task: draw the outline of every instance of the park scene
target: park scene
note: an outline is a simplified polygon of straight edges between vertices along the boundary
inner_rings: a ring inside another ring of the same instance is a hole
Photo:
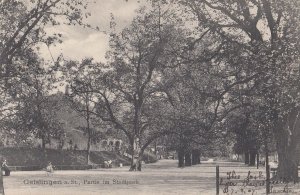
[[[0,160],[1,164],[0,185],[0,195],[43,195],[170,194],[221,195],[300,194],[299,173],[300,145],[300,1],[295,0],[88,0],[0,0]]]

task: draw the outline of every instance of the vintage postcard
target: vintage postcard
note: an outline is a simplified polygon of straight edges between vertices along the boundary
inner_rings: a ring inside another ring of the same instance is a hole
[[[300,141],[300,1],[266,0],[0,0],[0,9],[0,195],[144,195],[249,195],[272,194],[300,194],[299,177]]]

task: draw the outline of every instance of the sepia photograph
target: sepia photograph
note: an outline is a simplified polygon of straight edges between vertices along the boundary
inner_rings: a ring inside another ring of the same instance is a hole
[[[300,194],[299,174],[300,148],[300,0],[0,0],[0,195],[260,195],[275,194],[281,195]]]

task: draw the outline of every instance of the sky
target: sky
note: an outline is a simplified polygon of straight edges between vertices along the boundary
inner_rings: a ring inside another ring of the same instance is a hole
[[[135,15],[135,11],[140,6],[145,4],[145,0],[141,0],[141,2],[137,0],[128,0],[127,2],[124,0],[95,0],[95,3],[89,4],[88,11],[92,14],[89,18],[84,21],[93,26],[97,26],[100,28],[100,32],[92,29],[83,28],[82,26],[73,26],[63,25],[52,27],[54,26],[50,26],[45,29],[48,34],[55,33],[61,33],[63,38],[63,43],[52,46],[48,49],[45,45],[40,46],[40,51],[42,56],[47,60],[51,60],[51,53],[55,60],[62,52],[65,59],[80,60],[86,57],[93,57],[97,61],[105,62],[105,54],[108,48],[109,36],[101,31],[109,32],[111,13],[114,15],[115,20],[117,24],[117,29],[121,29],[129,25]]]

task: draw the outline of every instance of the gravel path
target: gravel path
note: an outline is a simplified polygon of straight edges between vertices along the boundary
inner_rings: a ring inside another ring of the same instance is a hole
[[[4,181],[5,195],[103,195],[109,194],[120,195],[132,195],[136,194],[157,195],[163,194],[182,195],[190,194],[205,195],[216,194],[215,168],[216,164],[220,164],[220,176],[225,178],[228,171],[234,171],[244,177],[247,175],[249,170],[257,175],[259,171],[265,172],[263,167],[258,170],[255,168],[246,167],[241,163],[229,163],[223,162],[215,163],[209,162],[190,167],[182,168],[177,168],[177,161],[173,160],[162,160],[156,163],[144,165],[142,172],[129,172],[127,167],[108,169],[103,169],[80,171],[56,171],[52,174],[48,175],[43,171],[19,172],[12,172],[10,177],[4,177]],[[264,189],[262,189],[253,194],[263,194]]]

